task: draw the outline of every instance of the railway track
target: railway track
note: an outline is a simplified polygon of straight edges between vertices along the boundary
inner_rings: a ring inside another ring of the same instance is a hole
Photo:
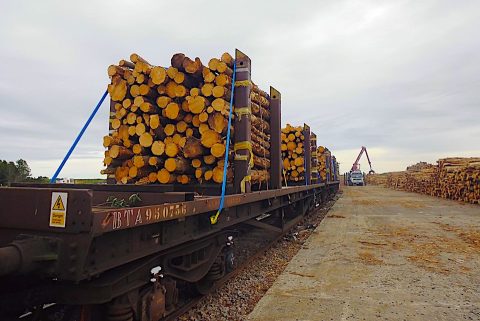
[[[209,291],[203,295],[199,295],[195,297],[176,312],[161,321],[179,321],[179,317],[187,314],[190,310],[195,309],[202,300],[216,291],[221,289],[226,283],[239,275],[248,269],[252,262],[260,258],[287,235],[291,234],[293,230],[300,225],[308,225],[312,226],[311,223],[318,224],[324,219],[330,208],[336,200],[332,200],[323,205],[316,208],[310,213],[304,216],[294,225],[292,225],[290,229],[284,231],[278,235],[271,235],[271,238],[265,245],[258,248],[253,255],[251,255],[240,263],[235,269],[235,270],[229,273],[223,278],[215,283]],[[243,243],[243,247],[247,247],[255,243],[258,238],[253,238],[253,241]],[[309,233],[303,237],[306,239],[311,234]],[[261,230],[257,229],[252,232],[254,233]],[[264,238],[266,236],[262,233]]]

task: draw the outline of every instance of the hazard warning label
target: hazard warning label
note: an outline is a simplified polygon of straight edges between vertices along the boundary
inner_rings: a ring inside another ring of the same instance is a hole
[[[52,195],[50,211],[50,219],[49,226],[54,227],[60,227],[64,228],[66,225],[66,217],[67,209],[68,193],[52,192]]]

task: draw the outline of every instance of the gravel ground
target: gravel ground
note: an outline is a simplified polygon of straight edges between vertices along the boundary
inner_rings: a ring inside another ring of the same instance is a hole
[[[316,227],[321,221],[335,201],[330,201],[310,215],[303,222],[295,227],[281,240],[268,249],[265,253],[251,263],[248,268],[244,268],[239,274],[226,282],[223,286],[204,298],[191,310],[177,319],[179,321],[189,321],[200,320],[205,321],[212,320],[221,321],[226,320],[230,321],[245,320],[256,304],[260,300],[277,278],[283,271],[289,262],[295,255]]]

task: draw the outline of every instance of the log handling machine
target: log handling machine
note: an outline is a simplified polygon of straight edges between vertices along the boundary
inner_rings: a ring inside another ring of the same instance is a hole
[[[365,153],[369,164],[370,169],[369,174],[374,174],[375,172],[372,167],[372,166],[367,150],[365,146],[362,146],[360,152],[352,166],[351,170],[347,173],[345,173],[345,184],[349,186],[362,186],[366,185],[365,180],[364,173],[360,170],[360,166],[359,162],[363,154],[364,153]]]

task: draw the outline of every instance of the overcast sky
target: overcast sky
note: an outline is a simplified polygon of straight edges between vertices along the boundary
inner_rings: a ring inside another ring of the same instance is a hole
[[[237,47],[252,58],[252,78],[262,89],[272,85],[282,92],[282,122],[295,125],[307,123],[318,136],[318,142],[330,148],[342,164],[341,171],[348,171],[362,145],[367,146],[376,172],[402,170],[408,165],[422,160],[431,162],[445,156],[480,156],[480,2],[463,0],[327,1],[124,1],[41,1],[1,0],[0,5],[0,159],[15,160],[22,157],[30,164],[34,176],[51,176],[104,91],[108,82],[106,68],[136,51],[153,64],[168,66],[172,53],[183,52],[192,57],[198,56],[205,62],[225,51],[233,52]],[[71,177],[98,177],[102,164],[102,138],[108,131],[108,105],[104,104],[60,176]],[[367,161],[362,160],[362,168],[367,170]]]

